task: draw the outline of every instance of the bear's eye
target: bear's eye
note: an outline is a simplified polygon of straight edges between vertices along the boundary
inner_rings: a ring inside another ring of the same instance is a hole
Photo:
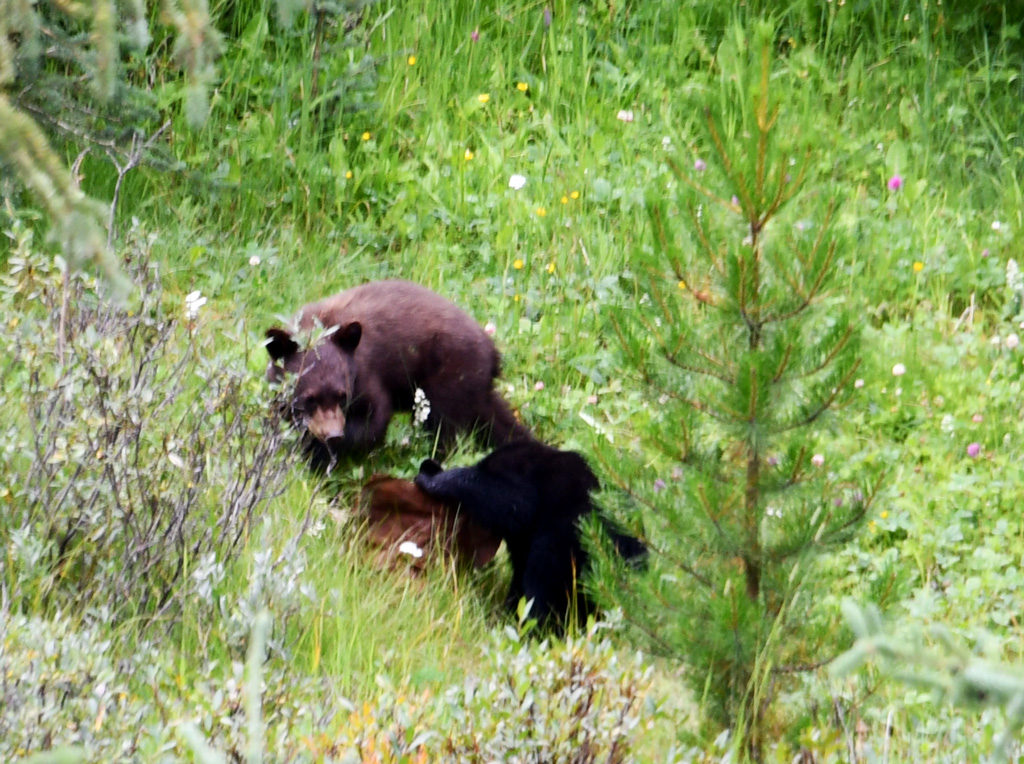
[[[299,413],[308,415],[313,413],[314,405],[314,401],[309,397],[302,397],[304,398],[299,398],[293,401],[293,409]]]

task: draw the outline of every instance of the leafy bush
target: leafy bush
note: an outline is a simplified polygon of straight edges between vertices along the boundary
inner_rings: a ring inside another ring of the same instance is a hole
[[[40,616],[5,615],[0,624],[0,677],[0,760],[15,761],[31,752],[49,750],[55,746],[74,745],[95,761],[131,760],[147,731],[145,723],[150,712],[148,704],[141,702],[133,689],[151,679],[161,659],[155,645],[139,646],[130,664],[118,658],[105,623],[80,624],[63,615],[50,620]]]
[[[108,627],[112,612],[96,609],[88,620],[60,615],[49,618],[16,615],[0,623],[3,646],[0,657],[0,760],[16,760],[28,754],[71,748],[72,761],[109,762],[153,761],[172,752],[182,755],[187,730],[203,738],[211,747],[228,753],[233,761],[242,761],[255,745],[280,762],[300,760],[309,747],[308,737],[317,725],[334,716],[333,699],[317,684],[294,674],[287,660],[263,665],[270,621],[264,612],[248,624],[252,635],[248,661],[196,660],[194,667],[202,677],[185,683],[179,662],[170,659],[159,639],[135,641],[127,651]]]
[[[235,327],[223,343],[205,329],[198,292],[188,305],[173,304],[161,290],[157,267],[147,259],[147,242],[136,237],[128,250],[142,302],[129,310],[112,306],[89,277],[62,275],[60,264],[38,254],[28,229],[16,226],[10,234],[15,245],[0,286],[0,300],[7,329],[0,341],[6,364],[0,391],[0,404],[11,413],[2,448],[10,468],[0,478],[0,493],[7,505],[0,523],[6,542],[0,561],[0,576],[18,607],[40,602],[78,607],[94,602],[109,602],[114,615],[161,612],[174,604],[177,586],[193,567],[228,562],[265,502],[279,492],[290,463],[278,452],[285,432],[261,379],[250,371],[240,350],[250,343],[242,325]]]
[[[643,698],[653,672],[640,653],[624,661],[601,631],[609,624],[596,624],[579,636],[554,645],[525,638],[512,627],[493,632],[491,643],[484,648],[483,661],[461,685],[451,687],[435,701],[383,684],[377,700],[353,707],[335,734],[321,737],[322,751],[337,755],[348,752],[342,761],[377,760],[383,762],[454,760],[466,762],[511,761],[628,762],[644,712]]]
[[[61,615],[51,620],[16,615],[0,632],[7,646],[0,659],[0,752],[5,759],[68,745],[88,761],[129,761],[190,747],[203,761],[267,759],[281,762],[313,760],[404,762],[451,760],[470,762],[511,761],[622,762],[631,760],[642,722],[654,709],[643,701],[653,672],[639,653],[624,660],[601,633],[609,624],[593,624],[586,634],[555,645],[525,639],[512,628],[494,632],[475,676],[437,696],[379,677],[376,698],[358,704],[332,694],[327,682],[313,682],[295,673],[287,660],[264,660],[271,619],[264,612],[254,618],[247,662],[202,661],[202,680],[187,684],[155,642],[139,642],[129,656],[121,658],[102,622],[80,623]]]
[[[593,626],[584,634],[553,646],[526,642],[511,628],[496,633],[487,651],[484,671],[446,692],[445,701],[454,724],[444,747],[446,752],[464,761],[509,761],[620,762],[630,760],[631,741],[641,722],[641,702],[653,670],[637,652],[631,660],[621,660],[608,639],[600,639],[599,626]]]
[[[877,608],[871,605],[862,608],[851,600],[845,600],[842,605],[848,623],[857,638],[854,645],[830,665],[830,671],[837,676],[849,674],[874,658],[880,663],[884,672],[905,683],[931,692],[936,702],[967,708],[990,706],[1003,709],[1006,715],[1006,728],[993,745],[994,761],[1019,760],[1021,752],[1020,733],[1024,723],[1024,670],[1019,666],[1005,664],[999,660],[997,640],[984,634],[978,639],[974,650],[967,649],[947,626],[935,624],[925,633],[919,628],[905,626],[894,628],[885,625]]]

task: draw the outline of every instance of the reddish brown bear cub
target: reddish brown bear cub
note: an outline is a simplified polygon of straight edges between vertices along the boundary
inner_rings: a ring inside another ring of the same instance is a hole
[[[413,409],[415,389],[422,389],[431,408],[425,424],[438,434],[442,446],[450,444],[457,431],[474,430],[486,445],[531,438],[529,432],[516,421],[506,402],[493,390],[493,380],[499,374],[500,356],[489,336],[469,315],[436,293],[409,281],[389,280],[364,284],[301,308],[299,330],[335,327],[328,337],[309,349],[303,349],[288,330],[273,327],[266,332],[269,356],[268,379],[280,381],[286,372],[297,376],[290,406],[293,420],[308,432],[305,445],[313,468],[326,469],[340,453],[366,451],[383,441],[393,412]]]

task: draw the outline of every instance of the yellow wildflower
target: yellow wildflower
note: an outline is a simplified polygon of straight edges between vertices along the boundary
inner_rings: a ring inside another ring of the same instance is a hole
[[[544,217],[547,213],[545,208],[543,207],[538,207],[536,210],[536,214],[540,217]]]
[[[580,191],[575,190],[570,193],[570,198],[574,200],[579,199],[580,195]]]
[[[362,134],[361,139],[364,141],[369,141],[371,138],[371,134],[368,130]]]
[[[471,150],[467,148],[465,151],[464,155],[465,161],[469,161],[473,159],[474,158],[474,154]]]
[[[555,271],[555,264],[552,260],[548,265],[546,269],[548,274],[553,274]]]
[[[519,270],[524,267],[524,263],[522,259],[518,258],[513,261],[513,269]]]
[[[924,263],[920,261],[915,261],[912,266],[915,273],[918,273],[922,271],[924,267]]]
[[[517,89],[522,92],[527,92],[529,87],[527,83],[523,82],[518,82],[516,86]]]
[[[478,101],[483,104],[489,103],[490,98],[489,93],[482,93],[477,96]]]

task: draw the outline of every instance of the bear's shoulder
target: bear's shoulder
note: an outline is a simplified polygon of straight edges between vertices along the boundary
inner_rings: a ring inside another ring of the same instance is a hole
[[[587,462],[578,452],[564,451],[533,440],[508,443],[497,449],[482,460],[478,466],[481,471],[495,475],[525,475],[536,488],[543,503],[559,515],[584,513],[590,509],[589,492],[599,489],[599,481]]]

